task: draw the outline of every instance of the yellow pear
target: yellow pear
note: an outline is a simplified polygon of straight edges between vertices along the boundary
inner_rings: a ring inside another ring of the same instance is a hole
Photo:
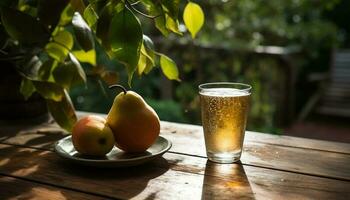
[[[155,141],[159,135],[160,131],[160,123],[159,118],[157,114],[144,100],[140,95],[132,91],[128,91],[120,85],[113,85],[109,88],[113,88],[117,87],[123,90],[123,92],[119,93],[115,98],[112,106],[108,114],[107,118],[107,122],[114,134],[115,141],[117,147],[124,151],[129,152],[143,152],[147,150]]]

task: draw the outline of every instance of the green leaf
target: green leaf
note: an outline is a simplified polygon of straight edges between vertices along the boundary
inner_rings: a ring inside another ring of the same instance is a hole
[[[148,60],[147,59],[147,64],[143,72],[145,74],[147,74],[153,69],[154,65]]]
[[[166,25],[167,29],[172,31],[173,32],[177,34],[182,35],[182,34],[179,30],[179,25],[178,20],[174,20],[173,18],[168,15],[164,15],[166,16]]]
[[[160,16],[156,18],[155,21],[155,25],[158,30],[166,37],[168,36],[170,32],[169,31],[166,26],[166,21],[165,16]]]
[[[98,20],[96,30],[96,35],[101,41],[102,46],[108,50],[110,49],[109,34],[110,26],[112,19],[114,11],[115,11],[114,8],[116,5],[115,1],[109,1],[103,9],[102,8],[101,14]]]
[[[73,46],[74,42],[72,34],[70,32],[63,30],[59,32],[53,37],[53,41],[65,47],[67,48],[65,49],[71,50]]]
[[[144,55],[147,59],[148,60],[154,65],[155,65],[154,57],[155,57],[154,51],[150,49],[146,49],[142,43],[141,49],[141,51],[140,49],[142,55]]]
[[[29,79],[38,79],[38,73],[42,64],[42,63],[38,56],[34,55],[35,56],[29,55],[28,56],[18,65],[17,66],[17,70],[24,76]]]
[[[49,35],[42,24],[31,16],[22,12],[9,8],[1,8],[1,17],[2,23],[5,29],[9,36],[18,41],[24,43],[29,44],[33,44],[37,43],[42,44],[46,42],[49,38]]]
[[[24,96],[25,100],[26,100],[35,92],[35,88],[32,82],[30,82],[32,81],[26,78],[23,78],[21,82],[20,89],[21,94]]]
[[[74,55],[70,53],[69,56],[69,63],[71,63],[75,68],[77,75],[77,79],[79,79],[84,83],[86,83],[87,80],[86,75],[82,67],[77,59]]]
[[[147,57],[141,52],[137,67],[137,69],[138,75],[142,75],[142,74],[144,71],[147,65]]]
[[[143,36],[141,26],[139,21],[131,11],[127,7],[125,9],[116,14],[113,18],[111,23],[111,27],[110,34],[109,38],[111,42],[111,46],[116,58],[127,67],[128,73],[128,82],[130,86],[132,77],[136,69],[138,62],[140,54],[140,50]]]
[[[140,1],[146,6],[146,10],[147,8],[149,14],[153,16],[157,16],[158,17],[154,18],[154,22],[156,27],[164,36],[168,36],[169,32],[170,33],[166,26],[165,12],[166,12],[163,8],[162,4],[158,3],[160,2],[155,2],[151,0],[143,0],[145,1]]]
[[[61,16],[62,11],[63,11],[69,2],[69,0],[39,0],[38,5],[38,13],[37,15],[40,21],[48,27],[46,28],[53,30],[53,28],[55,28],[59,21]]]
[[[59,101],[47,100],[47,105],[49,110],[51,114],[55,120],[60,126],[61,127],[70,132],[71,132],[72,129],[77,120],[77,118],[75,114],[75,110],[71,100],[66,90],[63,90],[63,98]]]
[[[47,44],[45,47],[46,52],[53,58],[59,61],[63,62],[67,56],[70,50],[72,49],[73,45],[73,37],[70,32],[64,30],[59,32],[53,37],[53,41]]]
[[[150,59],[150,56],[146,54],[145,54],[141,51],[140,57],[138,65],[138,75],[142,75],[142,73],[148,74],[155,65],[154,61]]]
[[[161,2],[165,9],[165,12],[169,15],[174,19],[176,20],[178,17],[179,8],[180,0],[162,0]]]
[[[93,4],[89,4],[84,11],[84,18],[85,18],[87,23],[88,23],[90,27],[94,27],[96,24],[98,20],[98,16],[94,8]]]
[[[55,60],[51,58],[50,58],[42,64],[39,70],[38,75],[38,79],[42,81],[45,81],[54,82],[53,75],[52,77],[52,72],[58,64],[59,63]]]
[[[144,48],[141,47],[141,54],[143,55],[147,58],[146,60],[146,64],[143,70],[142,69],[142,73],[147,74],[150,72],[155,65],[155,60],[156,56],[154,50],[154,46],[153,42],[147,35],[143,35],[143,46]],[[140,75],[140,72],[139,73]]]
[[[63,63],[62,63],[53,70],[53,76],[56,82],[65,88],[68,89],[73,85],[81,83],[86,83],[86,76],[84,71],[80,64],[77,60],[73,55],[74,54],[69,54],[69,59],[70,61]]]
[[[96,65],[96,53],[95,49],[93,49],[87,52],[83,51],[84,50],[74,51],[72,52],[75,57],[81,62],[85,62],[90,64],[94,66]]]
[[[59,101],[61,101],[64,95],[64,92],[62,87],[55,83],[38,81],[32,81],[37,92],[44,98],[48,100]]]
[[[180,81],[179,76],[179,72],[175,62],[168,57],[163,54],[160,54],[160,65],[163,72],[166,77],[171,80],[175,80]]]
[[[118,3],[122,0],[89,0],[89,5],[92,5],[94,10],[97,11],[95,12],[99,14],[97,15],[101,14],[101,12],[106,5],[110,2],[117,3]]]
[[[163,14],[162,8],[158,8],[160,9],[155,11],[151,10],[150,14],[151,13],[155,16],[159,15],[159,13],[162,13],[160,16],[154,19],[156,28],[166,37],[168,36],[170,32],[169,31],[166,26],[166,19],[164,14]]]
[[[71,22],[74,12],[74,10],[72,6],[70,5],[72,4],[68,4],[64,10],[62,11],[58,25],[59,24],[60,26],[64,26]]]
[[[54,42],[49,42],[45,47],[46,52],[53,58],[58,61],[64,61],[69,52],[69,50],[63,46]]]
[[[203,25],[204,23],[204,18],[205,20],[204,14],[201,8],[198,4],[192,2],[188,2],[184,10],[183,17],[184,22],[186,26],[191,34],[192,38],[195,38],[196,35]]]
[[[94,49],[94,41],[91,29],[90,28],[79,13],[77,12],[75,12],[72,21],[73,27],[77,40],[80,45],[85,51],[90,51],[88,50]]]

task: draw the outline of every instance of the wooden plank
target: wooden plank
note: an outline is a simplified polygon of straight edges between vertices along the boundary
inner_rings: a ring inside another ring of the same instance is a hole
[[[189,199],[233,199],[277,199],[281,198],[302,199],[348,199],[350,195],[350,182],[317,177],[267,169],[251,166],[245,166],[238,164],[230,164],[222,165],[209,162],[203,158],[168,153],[164,155],[165,160],[161,158],[145,165],[120,169],[98,169],[73,165],[63,160],[59,159],[57,155],[49,151],[18,147],[10,145],[0,145],[0,173],[61,186],[82,191],[92,191],[97,194],[116,198],[131,199]]]
[[[43,184],[36,183],[31,181],[23,180],[11,177],[4,176],[0,175],[0,198],[5,200],[6,199],[24,199],[47,200],[47,199],[54,200],[78,199],[101,200],[106,198],[91,195],[74,191],[61,188],[54,187]]]
[[[0,173],[10,175],[16,177],[24,177],[31,180],[45,182],[49,184],[76,189],[82,192],[89,192],[114,198],[129,199],[133,198],[138,199],[184,199],[189,196],[197,199],[201,198],[202,192],[203,174],[195,174],[204,170],[201,168],[194,168],[189,166],[188,169],[184,166],[178,167],[177,162],[181,162],[184,158],[180,156],[172,159],[168,158],[173,163],[169,163],[163,158],[159,159],[154,163],[149,164],[136,167],[131,167],[120,169],[100,169],[78,166],[71,164],[66,161],[61,159],[54,152],[38,150],[7,145],[0,145],[0,157],[3,162],[0,166]],[[225,185],[226,180],[222,180],[216,177],[211,177],[209,182],[207,183],[208,187],[215,188],[219,192],[225,194],[229,193],[233,197],[241,196],[242,194]],[[176,165],[174,170],[169,168]],[[186,169],[187,173],[179,170]]]
[[[20,125],[6,126],[1,126],[0,131],[0,142],[3,141],[14,144],[28,145],[34,147],[50,147],[56,141],[69,134],[65,132],[55,124],[49,123],[38,126],[24,126]],[[334,142],[319,140],[286,136],[247,131],[245,138],[245,142],[248,143],[252,142],[259,143],[272,144],[284,146],[290,146],[294,148],[298,148],[333,151],[334,152],[345,153],[350,154],[350,145],[346,143]],[[187,138],[188,138],[197,145],[203,145],[197,149],[199,149],[204,145],[203,130],[201,126],[161,121],[161,126],[162,134],[172,140],[172,142],[179,143],[185,143]],[[79,117],[92,113],[82,112],[78,112]],[[106,114],[100,114],[94,113],[105,118]]]
[[[242,156],[242,164],[252,164],[258,166],[291,171],[316,175],[333,177],[343,179],[350,180],[350,154],[346,154],[333,152],[329,152],[328,149],[319,150],[304,148],[297,148],[287,145],[280,145],[254,142],[254,138],[247,139],[244,145],[244,150]],[[178,136],[180,135],[175,133],[166,135],[171,141],[175,141],[173,147],[170,151],[193,155],[205,156],[205,148],[203,139],[199,140],[191,140],[191,138]]]
[[[293,148],[314,149],[312,150],[329,151],[350,154],[350,144],[337,142],[332,142],[328,141],[311,139],[286,136],[269,134],[250,131],[246,131],[245,140],[245,144],[254,143],[259,143],[275,145],[282,146],[288,146]],[[162,121],[161,125],[163,136],[167,137],[176,143],[181,143],[185,146],[188,137],[191,142],[192,146],[198,146],[198,149],[203,149],[204,145],[203,130],[201,126],[184,124],[169,122]],[[203,151],[197,152],[192,155],[204,155]]]
[[[257,142],[255,137],[251,138],[247,133],[242,160],[243,164],[246,164],[275,169],[307,174],[327,177],[348,180],[350,180],[350,154],[334,152],[327,148],[321,149],[310,149],[310,147],[293,147],[292,145],[298,140],[306,146],[310,140],[300,139],[290,137],[293,141],[276,144],[265,142]],[[183,125],[175,124],[164,126],[162,122],[162,135],[174,143],[171,152],[202,157],[206,156],[203,136],[199,131],[197,126],[191,126],[194,128],[188,128],[192,125]],[[60,137],[63,137],[62,133],[53,132],[53,134],[41,132],[24,132],[8,138],[2,143],[23,145],[40,148],[49,149],[54,142]],[[278,137],[266,135],[265,139],[271,142]],[[329,144],[333,147],[334,143],[325,142],[324,147]],[[344,145],[349,148],[349,143]]]
[[[273,144],[259,143],[249,141],[244,144],[244,149],[241,160],[243,164],[253,165],[257,166],[290,171],[294,172],[320,176],[331,177],[339,179],[350,180],[350,154],[345,154],[332,152],[328,152],[327,149],[322,151],[318,150],[301,148],[296,148],[289,146],[277,145]],[[170,151],[184,154],[201,156],[205,157],[205,149],[203,141],[196,140],[192,140],[189,138],[181,137],[176,134],[165,136],[175,143]]]
[[[280,145],[285,146],[298,147],[308,149],[324,150],[350,154],[350,145],[346,143],[334,142],[319,140],[286,136],[255,132],[253,131],[246,131],[245,141],[250,142],[250,141],[255,142],[263,143]],[[177,133],[179,139],[182,138],[192,138],[203,144],[204,141],[203,136],[203,131],[202,126],[188,124],[169,122],[165,121],[161,121],[161,129],[165,136],[172,134]],[[106,118],[106,114],[83,112],[78,112],[78,117],[80,117],[89,114],[96,114]]]

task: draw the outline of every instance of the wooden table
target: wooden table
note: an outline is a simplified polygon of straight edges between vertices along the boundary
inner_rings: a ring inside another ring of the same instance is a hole
[[[170,151],[160,158],[150,163],[135,167],[108,169],[91,168],[74,165],[59,157],[52,151],[53,143],[67,134],[63,132],[55,124],[50,123],[39,126],[13,127],[3,125],[0,129],[0,199],[131,199],[267,199],[350,199],[350,144],[322,141],[250,132],[246,133],[244,152],[240,163],[232,164],[217,164],[207,161],[205,151],[202,129],[200,126],[161,122],[161,135],[172,141],[173,145]]]

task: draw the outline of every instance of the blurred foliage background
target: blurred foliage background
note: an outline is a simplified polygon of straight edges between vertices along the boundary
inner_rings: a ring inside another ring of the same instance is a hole
[[[160,34],[145,18],[143,23],[145,33],[151,37],[157,44],[158,50],[164,52],[175,60],[180,69],[181,82],[167,80],[161,73],[159,68],[154,69],[147,75],[141,78],[135,77],[132,84],[132,90],[139,92],[157,112],[162,120],[200,124],[200,114],[198,94],[198,84],[206,82],[226,81],[247,83],[253,85],[252,105],[247,129],[265,132],[281,133],[282,128],[290,122],[282,119],[292,111],[292,120],[310,96],[315,86],[307,82],[307,76],[312,72],[323,72],[329,70],[330,53],[333,48],[344,48],[349,47],[350,20],[350,1],[344,0],[237,0],[208,0],[198,2],[204,10],[206,17],[206,23],[195,41],[190,40],[190,34],[180,39],[174,35],[170,35],[165,39],[161,39]],[[92,74],[88,74],[89,78],[87,86],[76,87],[70,91],[71,96],[77,110],[107,113],[117,92],[108,90],[107,85]],[[116,82],[127,86],[127,77],[121,64],[108,60],[106,56],[98,53],[98,64],[118,73],[118,79],[110,82]],[[295,105],[290,110],[290,101],[285,101],[292,87],[295,92]],[[289,88],[291,72],[290,68],[294,70],[296,82]],[[184,26],[180,24],[180,30],[184,31]]]

